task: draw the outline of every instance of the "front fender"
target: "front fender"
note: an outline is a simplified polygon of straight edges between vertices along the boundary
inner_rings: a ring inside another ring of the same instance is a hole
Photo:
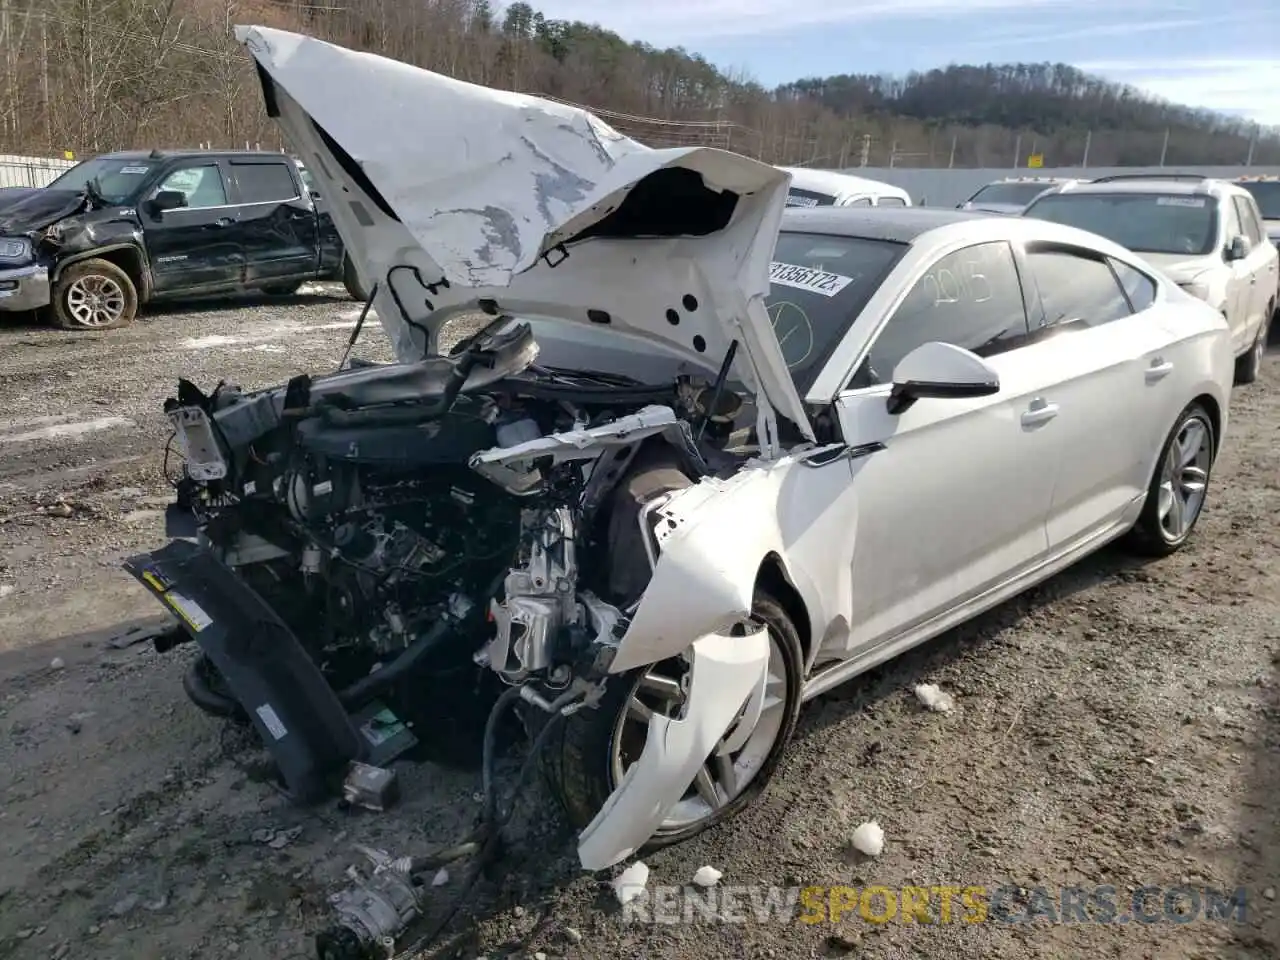
[[[717,632],[750,616],[758,571],[770,553],[780,558],[816,626],[821,594],[802,571],[788,561],[789,549],[780,526],[780,500],[791,496],[788,471],[808,469],[797,463],[780,461],[746,468],[727,480],[707,479],[674,495],[670,502],[656,511],[659,554],[650,582],[611,663],[610,672],[618,673],[682,654],[695,638]]]
[[[682,719],[672,719],[655,713],[649,724],[646,744],[640,756],[594,818],[580,835],[578,849],[581,866],[590,871],[605,869],[632,855],[652,836],[673,806],[678,803],[745,703],[761,700],[768,672],[769,644],[767,628],[760,624],[745,636],[710,634],[694,641],[689,652],[691,662],[690,683]]]

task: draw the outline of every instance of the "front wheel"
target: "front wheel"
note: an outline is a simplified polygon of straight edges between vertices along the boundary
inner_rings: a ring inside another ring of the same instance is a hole
[[[1128,536],[1127,543],[1135,552],[1150,556],[1166,556],[1180,549],[1189,538],[1201,514],[1207,493],[1216,448],[1213,421],[1203,406],[1194,402],[1180,413],[1163,447],[1150,483],[1143,509],[1135,526]]]
[[[766,593],[756,592],[752,619],[767,626],[770,650],[764,709],[739,750],[723,756],[712,755],[641,853],[681,842],[736,815],[750,804],[767,786],[795,729],[802,699],[802,652],[798,632],[780,604]],[[614,677],[595,709],[583,709],[567,719],[561,740],[549,746],[546,761],[549,782],[575,828],[581,829],[590,823],[644,749],[650,718],[657,713],[677,717],[685,700],[681,680],[689,666],[683,658],[675,658]],[[741,736],[735,722],[725,734],[725,739]]]
[[[1234,379],[1237,384],[1251,384],[1257,380],[1265,355],[1269,339],[1269,330],[1272,317],[1273,309],[1269,306],[1263,321],[1248,352],[1237,359]]]
[[[73,330],[110,329],[126,326],[134,320],[138,307],[138,296],[136,287],[126,272],[110,261],[94,258],[75,263],[66,268],[55,283],[52,293],[52,318],[57,326]]]

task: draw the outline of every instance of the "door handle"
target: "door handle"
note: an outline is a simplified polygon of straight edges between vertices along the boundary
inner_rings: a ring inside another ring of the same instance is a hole
[[[1060,408],[1058,404],[1046,402],[1043,398],[1034,398],[1027,411],[1022,414],[1021,422],[1024,427],[1036,426],[1048,422],[1058,415]]]
[[[235,221],[231,218],[227,217],[223,217],[214,222],[209,225],[212,228],[223,228],[230,225]]]
[[[1145,373],[1145,378],[1147,383],[1154,383],[1159,381],[1172,372],[1174,367],[1171,362],[1165,361],[1160,357],[1154,358]]]

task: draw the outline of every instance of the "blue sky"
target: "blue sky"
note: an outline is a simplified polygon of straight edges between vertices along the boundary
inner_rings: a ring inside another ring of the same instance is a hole
[[[698,51],[720,67],[738,69],[769,86],[800,77],[856,72],[898,73],[966,62],[1064,61],[1177,102],[1233,113],[1267,125],[1280,125],[1280,0],[886,0],[545,0],[531,4],[549,17],[597,22],[630,39]]]

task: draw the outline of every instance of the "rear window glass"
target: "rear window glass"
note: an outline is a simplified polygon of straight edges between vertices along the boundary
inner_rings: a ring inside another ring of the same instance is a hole
[[[792,377],[802,395],[810,387],[831,352],[891,269],[908,249],[907,245],[880,240],[786,232],[779,235],[770,272],[771,285],[767,301],[769,317]]]
[[[834,196],[814,191],[795,188],[791,188],[788,193],[786,200],[786,207],[810,207],[834,205],[835,200]]]
[[[233,163],[232,168],[240,190],[240,200],[244,203],[254,203],[289,200],[298,197],[298,191],[294,181],[285,163]]]
[[[1269,220],[1280,220],[1280,180],[1274,181],[1260,181],[1242,182],[1237,184],[1252,194],[1259,208],[1263,218]]]
[[[1049,183],[1013,183],[993,183],[982,188],[971,198],[971,202],[1022,205],[1028,204],[1038,196],[1053,186]]]

